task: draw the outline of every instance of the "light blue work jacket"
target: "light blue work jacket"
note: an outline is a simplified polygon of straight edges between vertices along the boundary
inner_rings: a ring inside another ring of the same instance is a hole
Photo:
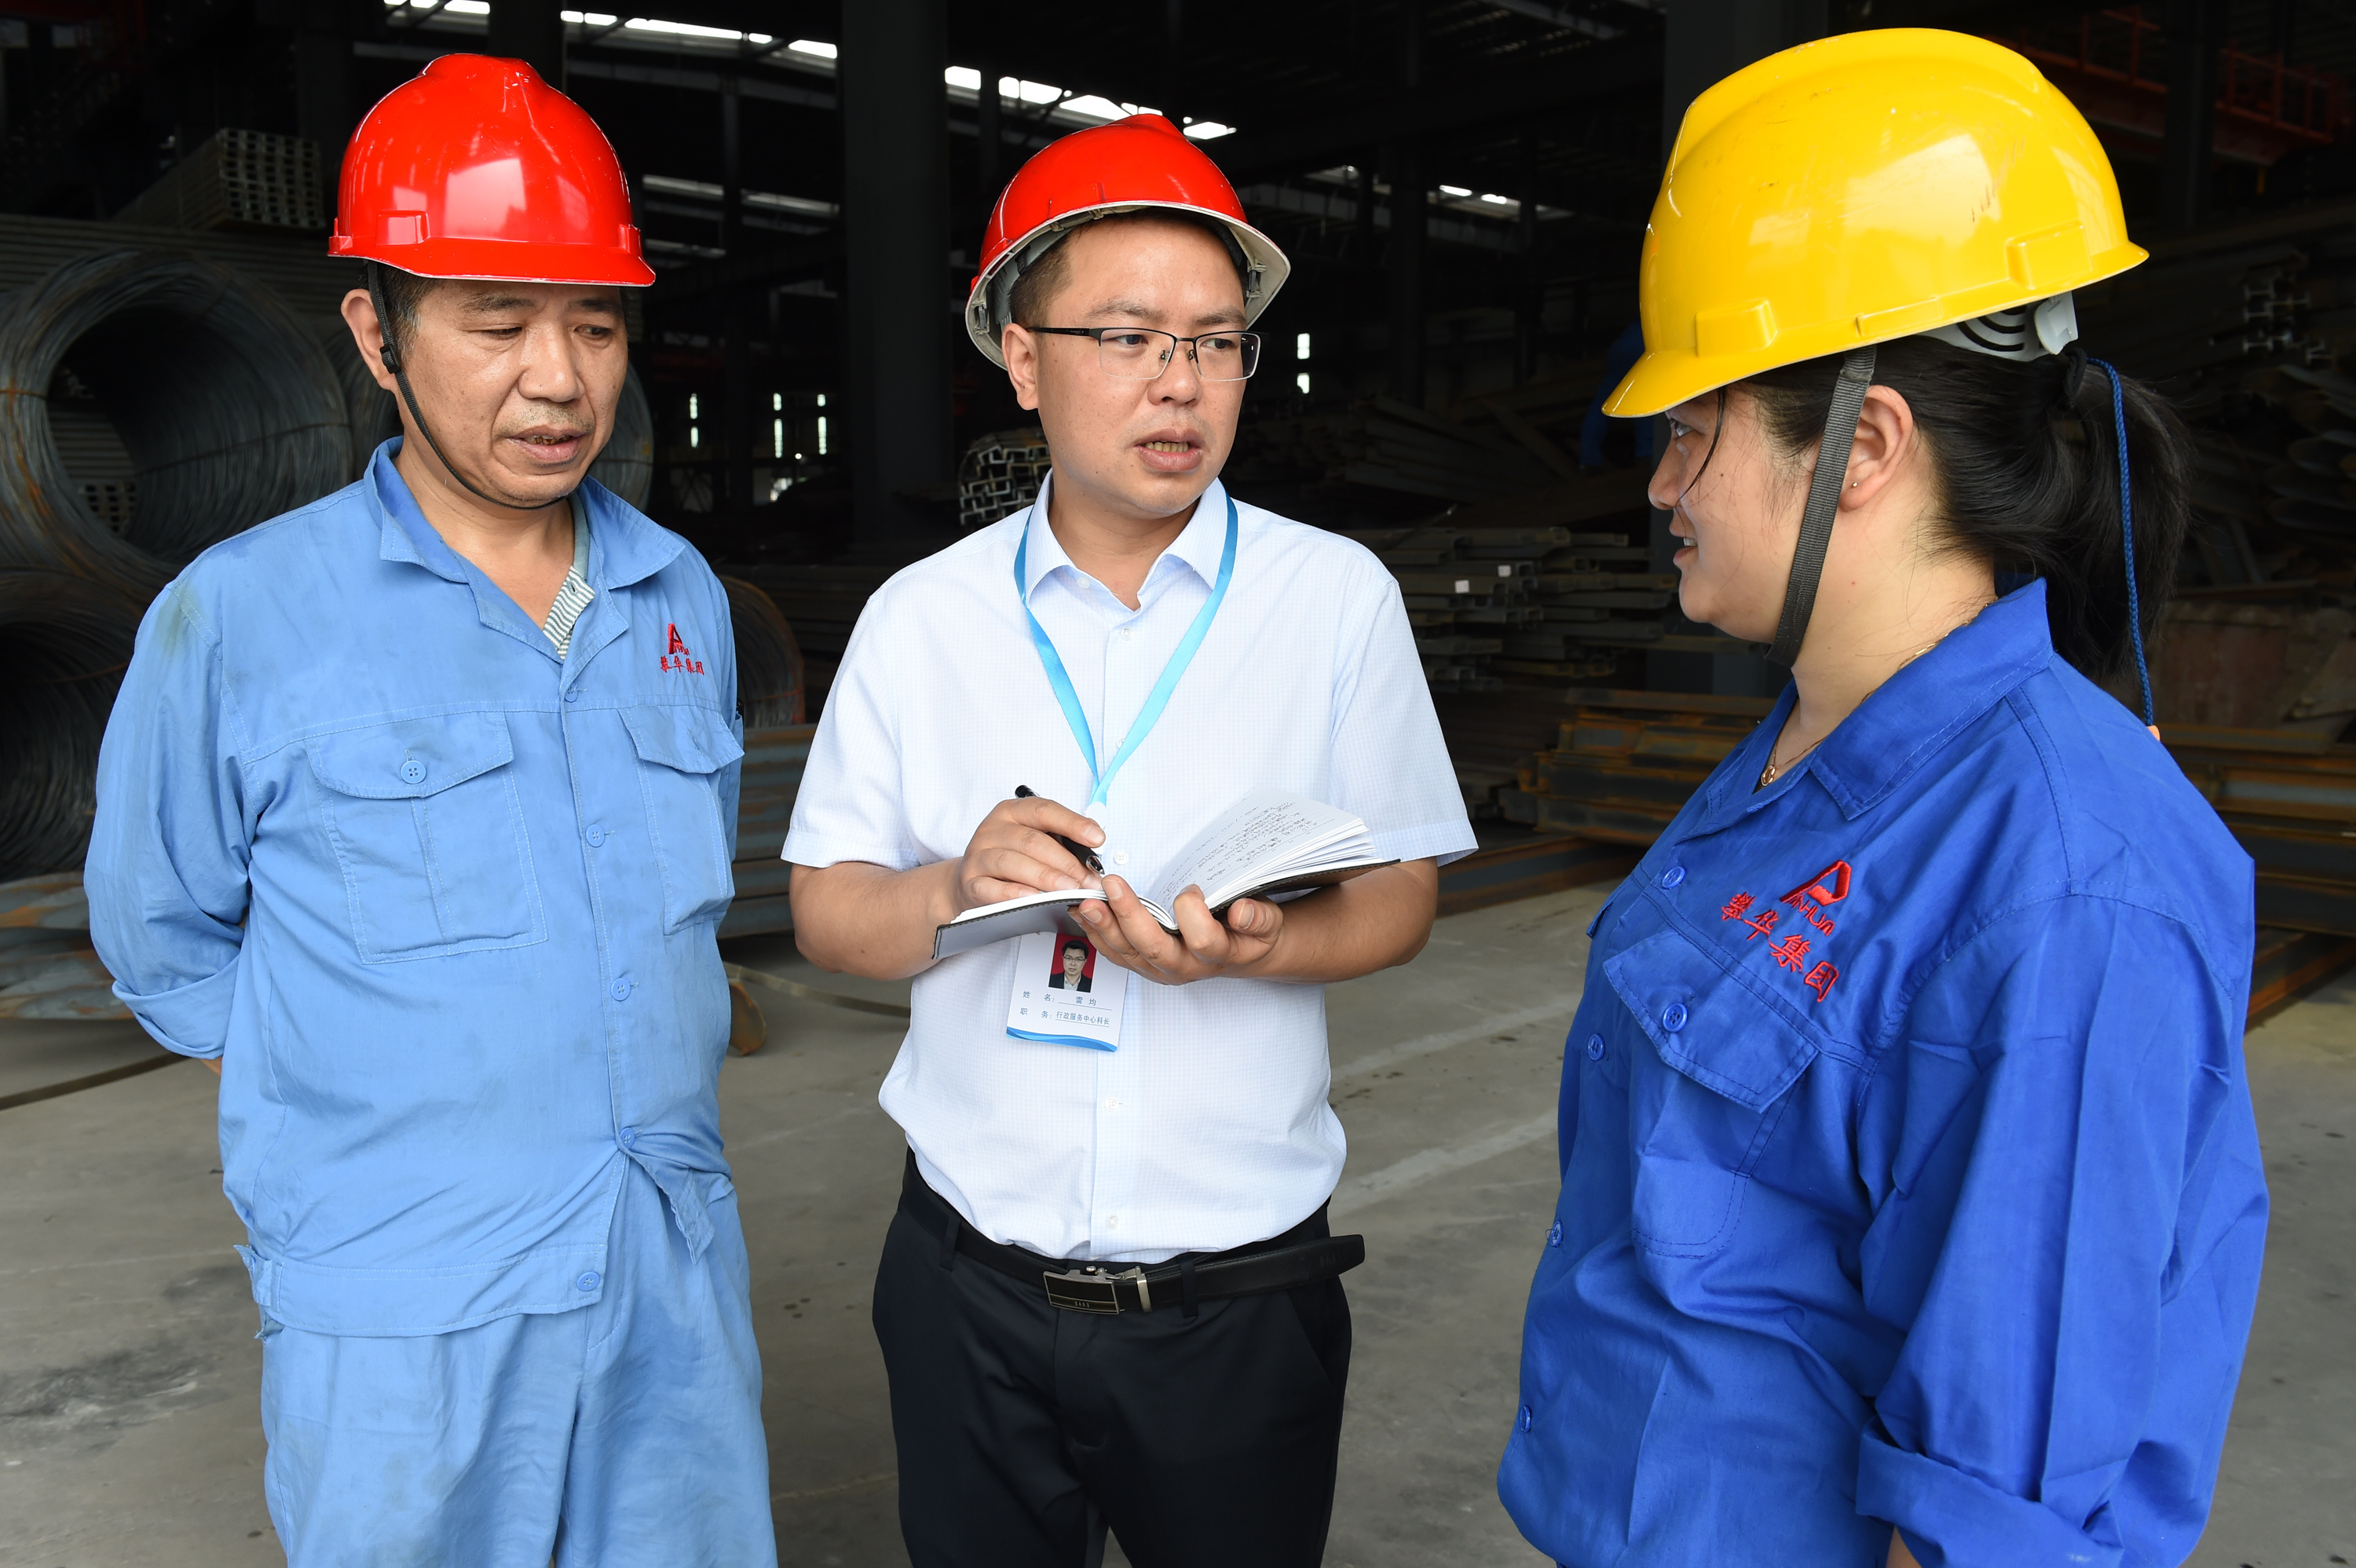
[[[359,483],[215,546],[191,563],[148,611],[104,741],[87,880],[95,945],[142,1026],[171,1051],[223,1060],[220,1125],[227,1195],[248,1228],[254,1298],[277,1321],[319,1333],[405,1335],[448,1331],[514,1313],[565,1310],[600,1298],[610,1212],[630,1160],[659,1184],[691,1247],[709,1243],[706,1199],[727,1189],[715,1101],[730,1007],[713,931],[729,900],[741,734],[725,592],[697,553],[593,482],[585,484],[592,600],[562,661],[539,626],[426,522],[395,468],[388,442]]]

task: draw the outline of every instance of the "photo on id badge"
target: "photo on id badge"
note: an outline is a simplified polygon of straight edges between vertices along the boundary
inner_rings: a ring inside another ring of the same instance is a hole
[[[1129,972],[1104,962],[1086,937],[1067,933],[1030,933],[1019,938],[1006,1029],[1012,1038],[1110,1051],[1117,1047]]]

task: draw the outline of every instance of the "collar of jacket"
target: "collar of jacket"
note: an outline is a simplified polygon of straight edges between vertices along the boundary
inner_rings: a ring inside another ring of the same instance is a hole
[[[1801,778],[1813,776],[1848,819],[1854,820],[1887,798],[1952,741],[2026,680],[2050,666],[2053,656],[2042,581],[2035,581],[1998,600],[1883,683],[1802,763],[1762,791],[1751,789],[1795,699],[1796,688],[1788,683],[1773,709],[1708,787],[1708,808],[1687,838],[1720,830],[1749,812],[1770,805]]]
[[[573,498],[585,508],[592,545],[586,581],[597,592],[630,586],[662,570],[684,549],[684,540],[650,522],[593,479],[584,479]],[[464,565],[427,519],[394,464],[402,439],[396,435],[379,447],[361,483],[362,493],[380,523],[380,558],[416,564],[455,583],[469,582]]]

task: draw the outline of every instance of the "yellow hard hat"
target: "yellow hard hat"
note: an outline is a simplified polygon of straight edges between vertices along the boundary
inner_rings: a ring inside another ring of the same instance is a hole
[[[2127,237],[2115,177],[2102,146],[2078,110],[2021,55],[1982,38],[1935,29],[1880,29],[1847,34],[1783,51],[1732,74],[1700,95],[1686,112],[1643,246],[1639,305],[1646,352],[1603,405],[1615,417],[1644,416],[1768,369],[1918,333],[2062,293],[2124,272],[2147,257]]]

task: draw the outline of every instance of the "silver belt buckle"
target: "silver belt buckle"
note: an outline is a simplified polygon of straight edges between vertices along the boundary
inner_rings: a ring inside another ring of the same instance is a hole
[[[1118,1315],[1122,1311],[1114,1281],[1130,1282],[1136,1284],[1142,1310],[1151,1311],[1150,1287],[1146,1285],[1142,1266],[1133,1266],[1120,1274],[1109,1274],[1094,1265],[1063,1272],[1042,1271],[1049,1304],[1060,1309],[1100,1315]]]

